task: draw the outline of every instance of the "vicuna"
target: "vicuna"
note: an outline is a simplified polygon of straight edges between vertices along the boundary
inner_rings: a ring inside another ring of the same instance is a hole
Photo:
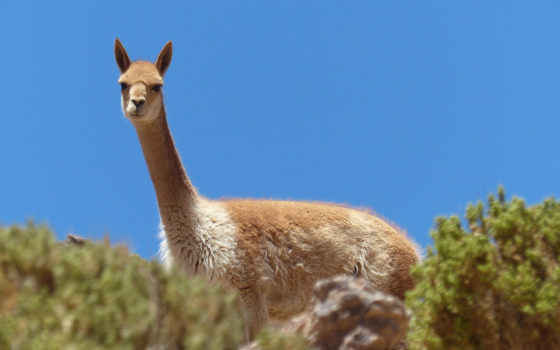
[[[286,201],[232,199],[225,201],[209,200],[199,196],[191,184],[183,167],[168,127],[162,94],[163,78],[172,58],[172,43],[168,42],[160,53],[155,63],[140,61],[132,62],[120,41],[116,38],[115,47],[116,61],[122,75],[118,81],[122,88],[122,105],[125,116],[131,121],[136,130],[156,193],[162,224],[160,252],[165,263],[178,265],[192,275],[200,275],[211,281],[238,290],[248,314],[248,335],[251,340],[269,319],[282,321],[304,310],[308,302],[316,280],[342,274],[352,274],[366,277],[379,290],[403,298],[406,291],[415,285],[409,274],[409,268],[419,260],[413,246],[404,235],[379,218],[364,212],[330,204]]]

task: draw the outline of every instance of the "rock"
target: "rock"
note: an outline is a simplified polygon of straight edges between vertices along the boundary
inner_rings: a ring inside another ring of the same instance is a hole
[[[67,238],[63,243],[69,244],[80,245],[84,245],[88,240],[82,237],[76,235],[70,234],[69,235],[68,233]]]
[[[400,299],[383,293],[377,290],[364,278],[347,275],[342,275],[326,280],[321,280],[315,285],[314,292],[309,308],[303,313],[294,317],[281,327],[281,331],[285,333],[301,332],[308,341],[312,348],[324,350],[332,350],[336,349],[345,350],[406,350],[407,346],[402,340],[405,336],[411,314],[405,307]],[[258,349],[255,343],[246,349]]]

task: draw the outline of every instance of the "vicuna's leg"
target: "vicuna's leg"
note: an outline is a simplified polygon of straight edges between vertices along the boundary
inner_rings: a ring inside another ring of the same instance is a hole
[[[261,330],[264,325],[267,325],[269,320],[265,296],[264,293],[258,290],[250,289],[241,290],[240,295],[246,309],[248,320],[247,329],[249,341],[253,341],[257,333]]]

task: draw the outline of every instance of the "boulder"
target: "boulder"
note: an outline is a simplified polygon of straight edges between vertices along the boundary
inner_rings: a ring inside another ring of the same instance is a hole
[[[408,348],[403,340],[406,334],[409,321],[411,315],[400,299],[383,293],[377,290],[364,278],[347,275],[342,275],[329,279],[320,281],[315,285],[313,297],[307,310],[301,314],[294,317],[281,327],[281,331],[287,334],[301,332],[307,340],[310,346],[315,349],[328,350],[342,349],[347,350],[403,350]]]

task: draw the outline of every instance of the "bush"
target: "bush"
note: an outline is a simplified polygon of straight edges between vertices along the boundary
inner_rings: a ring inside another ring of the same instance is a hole
[[[236,349],[244,338],[244,322],[236,293],[226,293],[220,288],[208,286],[203,280],[186,278],[180,271],[174,270],[168,272],[157,262],[149,262],[129,253],[125,247],[112,248],[102,244],[87,244],[80,246],[57,243],[48,227],[29,224],[26,228],[16,226],[5,228],[0,227],[0,349],[227,349]]]
[[[258,335],[256,341],[259,345],[253,349],[270,350],[310,350],[312,349],[301,332],[296,332],[291,334],[287,334],[270,328],[264,328]]]
[[[513,198],[509,203],[505,199],[504,191],[500,187],[497,200],[492,194],[489,198],[486,212],[483,204],[469,205],[466,212],[468,230],[464,228],[457,216],[436,219],[436,229],[431,233],[435,246],[435,252],[429,247],[425,261],[412,269],[412,274],[417,282],[417,287],[407,294],[407,304],[414,314],[410,327],[409,339],[413,349],[560,349],[560,268],[559,264],[560,244],[560,203],[550,198],[539,205],[527,207],[521,198]]]

